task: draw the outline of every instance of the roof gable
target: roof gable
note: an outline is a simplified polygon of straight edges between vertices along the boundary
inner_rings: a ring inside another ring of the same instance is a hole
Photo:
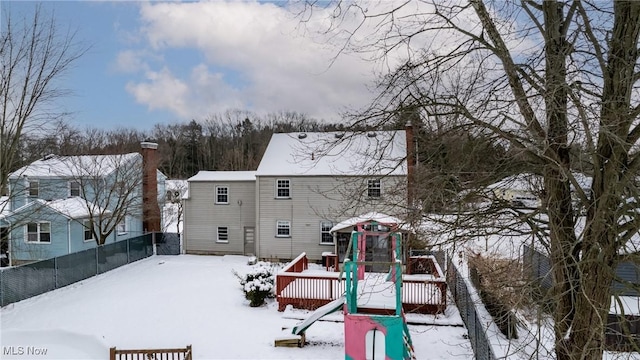
[[[256,172],[256,176],[342,176],[365,175],[406,175],[406,135],[404,130],[397,131],[381,131],[366,133],[327,132],[295,133],[281,133],[273,134]]]

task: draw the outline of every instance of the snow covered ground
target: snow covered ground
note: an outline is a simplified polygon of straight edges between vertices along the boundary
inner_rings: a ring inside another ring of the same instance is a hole
[[[154,256],[70,286],[10,305],[0,310],[0,341],[3,359],[108,359],[108,349],[113,346],[124,349],[182,347],[193,344],[194,359],[344,359],[344,333],[340,314],[331,314],[328,320],[315,323],[306,332],[308,344],[302,348],[275,348],[273,340],[281,335],[283,327],[291,328],[309,314],[298,310],[280,313],[274,300],[259,308],[250,308],[232,271],[242,274],[249,270],[246,256],[203,256],[181,255],[177,256]],[[409,325],[417,359],[471,359],[473,353],[464,326]],[[454,324],[459,322],[459,315],[448,308],[446,316],[421,318],[414,315],[408,321],[432,324]]]

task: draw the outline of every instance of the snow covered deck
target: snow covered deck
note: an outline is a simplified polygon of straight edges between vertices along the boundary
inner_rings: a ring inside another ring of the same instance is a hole
[[[312,310],[331,302],[344,294],[346,282],[344,273],[340,279],[340,273],[320,270],[308,270],[304,257],[298,257],[283,271],[276,275],[276,293],[280,311],[284,311],[287,305],[292,305],[292,307]],[[407,313],[412,312],[428,314],[433,314],[441,312],[446,308],[446,291],[447,287],[444,277],[427,274],[417,274],[411,275],[403,274],[402,298],[403,308]],[[358,307],[366,309],[374,309],[384,311],[395,309],[395,285],[390,281],[386,281],[387,273],[365,273],[365,279],[358,282]],[[305,263],[302,267],[295,264]]]

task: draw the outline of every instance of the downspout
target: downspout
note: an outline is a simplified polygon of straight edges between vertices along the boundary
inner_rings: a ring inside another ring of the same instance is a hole
[[[255,178],[255,182],[254,186],[255,192],[254,196],[255,198],[255,210],[254,212],[255,216],[254,223],[255,221],[254,236],[254,250],[255,254],[254,254],[257,259],[261,259],[260,247],[261,243],[260,236],[261,238],[261,233],[260,229],[261,225],[261,209],[260,198],[259,193],[260,195],[260,189],[259,178],[256,174]]]
[[[68,252],[70,255],[71,251],[71,219],[69,219],[68,222]]]

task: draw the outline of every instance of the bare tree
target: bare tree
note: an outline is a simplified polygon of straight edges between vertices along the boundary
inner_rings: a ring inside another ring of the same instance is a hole
[[[9,173],[22,165],[19,155],[23,135],[29,131],[35,131],[50,121],[60,118],[63,114],[56,106],[56,102],[70,92],[60,86],[60,79],[87,50],[76,41],[75,33],[60,29],[53,15],[46,14],[40,5],[36,5],[31,16],[22,18],[13,15],[9,3],[2,3],[2,29],[0,33],[0,100],[2,107],[0,114],[0,190],[7,187]]]
[[[182,199],[188,189],[188,185],[186,180],[166,180],[166,187],[164,213],[163,217],[164,219],[163,230],[169,232],[173,230],[168,227],[174,223],[176,227],[175,229],[176,233],[182,233],[183,213],[184,215],[183,203]]]
[[[82,224],[92,233],[92,238],[96,240],[97,245],[103,245],[109,236],[115,232],[126,220],[127,216],[134,217],[142,217],[142,177],[140,169],[142,165],[142,156],[137,153],[114,155],[72,156],[63,159],[73,175],[70,182],[76,182],[79,190],[78,196],[82,199],[88,213],[88,224]]]
[[[528,171],[543,178],[542,207],[535,211],[505,211],[505,207],[483,206],[446,218],[449,232],[464,225],[484,232],[496,213],[510,215],[513,226],[502,223],[502,230],[525,224],[548,250],[553,264],[555,352],[557,359],[599,359],[603,355],[605,326],[611,300],[610,288],[617,264],[629,255],[628,246],[639,230],[637,174],[640,167],[638,148],[640,103],[638,97],[638,42],[640,31],[640,3],[633,1],[606,3],[583,1],[525,1],[517,2],[468,0],[461,2],[436,1],[391,3],[339,2],[332,9],[307,7],[304,16],[327,15],[330,21],[325,33],[342,42],[341,51],[353,50],[374,60],[385,60],[392,70],[380,82],[380,93],[371,106],[353,117],[356,123],[381,124],[392,122],[401,106],[408,103],[420,108],[425,117],[454,121],[478,134],[485,134],[501,142],[526,165]],[[589,172],[593,182],[584,190],[575,175],[576,171]],[[580,163],[573,162],[570,150],[576,146],[586,152]],[[477,219],[484,214],[484,223]]]

